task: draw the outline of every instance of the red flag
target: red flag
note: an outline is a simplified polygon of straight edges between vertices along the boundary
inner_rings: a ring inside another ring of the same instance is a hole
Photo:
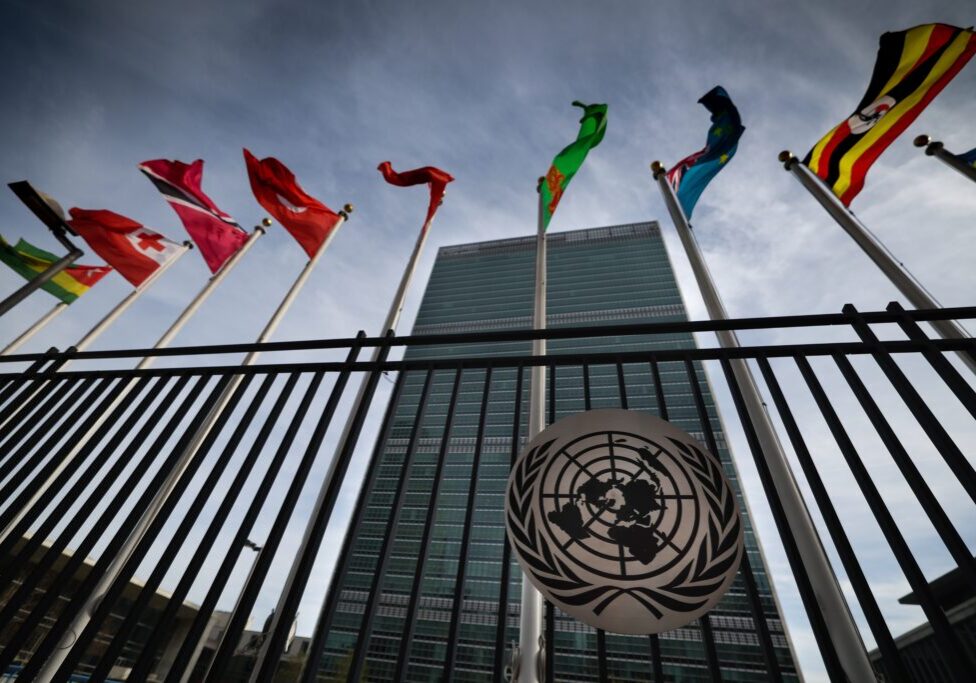
[[[429,224],[442,201],[448,183],[454,180],[451,175],[435,167],[428,166],[400,173],[393,171],[390,161],[384,161],[378,167],[386,181],[397,186],[409,186],[427,183],[430,188],[430,200],[425,225]]]
[[[339,215],[303,190],[290,170],[277,159],[270,157],[259,160],[245,148],[243,152],[253,193],[260,205],[284,226],[311,258],[313,257],[339,220]]]
[[[211,271],[215,272],[247,241],[248,235],[230,216],[219,209],[201,189],[203,166],[203,160],[197,160],[188,165],[179,161],[159,159],[140,163],[139,168],[160,191],[180,218]]]
[[[88,210],[73,207],[70,211],[71,219],[68,225],[90,245],[92,249],[131,283],[135,286],[140,285],[180,249],[180,245],[145,227],[134,220],[107,210]]]

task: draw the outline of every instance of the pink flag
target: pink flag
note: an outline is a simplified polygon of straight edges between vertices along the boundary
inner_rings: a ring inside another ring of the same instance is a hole
[[[153,183],[163,195],[180,218],[211,271],[215,272],[247,241],[248,235],[228,214],[221,211],[201,189],[203,161],[199,159],[188,165],[178,161],[159,159],[140,163],[139,168]]]

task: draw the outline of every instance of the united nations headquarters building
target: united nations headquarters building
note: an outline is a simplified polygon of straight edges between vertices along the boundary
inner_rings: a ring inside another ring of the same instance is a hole
[[[379,456],[360,497],[323,616],[328,634],[319,679],[350,671],[365,672],[369,681],[499,681],[510,664],[512,641],[518,642],[521,572],[505,539],[504,498],[513,456],[526,442],[529,381],[516,368],[463,370],[458,380],[453,369],[412,374],[390,406],[393,422],[377,446]],[[759,602],[783,680],[798,680],[790,643],[716,408],[701,363],[670,362],[597,363],[555,368],[545,410],[555,420],[590,409],[624,407],[663,416],[704,443],[712,437],[742,513],[747,562],[718,606],[693,623],[652,637],[603,633],[555,610],[549,676],[556,681],[648,681],[657,670],[668,681],[711,681],[708,659],[717,660],[724,681],[769,681],[752,603]],[[649,222],[556,233],[548,236],[548,328],[611,326],[686,321],[686,311],[657,222]],[[535,236],[445,247],[439,251],[412,334],[416,336],[523,330],[532,327]],[[691,332],[658,335],[607,336],[549,341],[551,354],[610,354],[695,348]],[[531,344],[527,341],[409,348],[405,359],[416,361],[449,357],[529,355]]]

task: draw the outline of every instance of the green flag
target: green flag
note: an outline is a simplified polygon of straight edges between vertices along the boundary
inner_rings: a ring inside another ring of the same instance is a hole
[[[70,265],[40,287],[65,303],[70,304],[89,289],[113,269],[108,266],[94,266]],[[0,235],[0,260],[27,280],[32,280],[50,267],[58,260],[57,256],[33,246],[22,239],[15,245],[10,244]]]
[[[607,104],[585,105],[575,100],[572,105],[583,108],[584,112],[579,133],[575,141],[560,152],[555,158],[547,173],[540,190],[542,197],[543,227],[547,227],[568,184],[582,164],[588,152],[602,141],[606,128]]]

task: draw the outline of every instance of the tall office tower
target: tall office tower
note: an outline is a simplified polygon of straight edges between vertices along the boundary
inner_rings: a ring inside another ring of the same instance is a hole
[[[506,545],[502,501],[511,462],[526,437],[529,372],[500,367],[492,369],[487,395],[484,369],[464,370],[457,382],[454,370],[413,371],[404,379],[400,397],[391,400],[392,422],[376,444],[375,461],[355,512],[351,536],[338,567],[324,615],[328,627],[325,654],[319,665],[319,681],[340,681],[361,665],[367,681],[501,681],[510,659],[510,644],[517,641],[521,573]],[[548,234],[548,324],[549,328],[680,321],[687,317],[658,225],[652,222]],[[441,248],[412,333],[420,335],[529,329],[532,321],[535,236]],[[625,406],[657,414],[662,412],[651,366],[644,362],[615,365],[564,366],[556,368],[555,419],[591,408]],[[710,681],[699,622],[652,638],[606,634],[607,676],[613,682],[652,680],[651,648],[659,648],[665,681]],[[709,617],[724,681],[767,681],[767,674],[741,572],[730,591]],[[784,679],[798,678],[762,557],[702,367],[695,365],[720,457],[742,505],[747,551]],[[553,662],[554,680],[568,682],[599,681],[596,631],[556,611]],[[550,340],[549,353],[623,352],[694,347],[690,333]],[[668,419],[705,442],[686,364],[669,361],[657,367]],[[408,360],[530,354],[530,341],[410,348]]]

